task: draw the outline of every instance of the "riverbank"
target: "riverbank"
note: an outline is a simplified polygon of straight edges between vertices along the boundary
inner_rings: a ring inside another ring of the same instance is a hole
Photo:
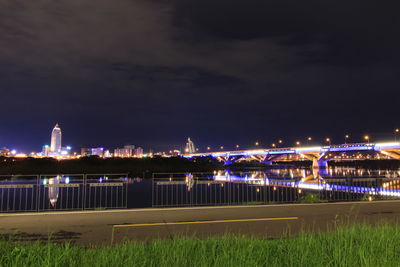
[[[51,158],[24,158],[24,159],[0,157],[0,175],[21,175],[56,174],[71,174],[94,173],[126,173],[132,177],[151,178],[152,173],[171,172],[211,172],[219,169],[223,169],[223,164],[212,158],[199,158],[194,161],[179,157],[165,158],[158,157],[150,158],[108,158],[104,159],[97,157],[85,157],[78,159],[62,160],[58,160]]]
[[[165,241],[157,241],[146,243],[130,241],[116,246],[103,246],[92,248],[87,248],[66,244],[39,243],[31,244],[25,244],[2,241],[0,245],[0,266],[397,266],[400,259],[400,252],[398,248],[400,244],[400,229],[398,225],[391,225],[383,223],[377,226],[363,225],[343,225],[334,230],[322,233],[308,234],[303,232],[296,236],[276,239],[264,239],[239,236],[227,236],[203,239],[191,238],[181,238]]]
[[[97,157],[86,157],[78,159],[64,160],[58,160],[50,158],[24,158],[24,159],[0,157],[0,175],[29,175],[52,174],[71,174],[94,173],[126,173],[131,177],[151,178],[153,173],[175,173],[198,172],[212,172],[216,170],[221,170],[228,169],[234,171],[261,171],[271,169],[278,169],[311,168],[312,161],[276,162],[272,165],[256,162],[248,162],[234,163],[230,165],[225,165],[213,158],[209,157],[197,158],[193,160],[178,157],[166,158],[159,157],[151,158],[110,158],[104,159]],[[365,160],[363,161],[341,162],[330,161],[329,166],[361,168],[370,169],[390,169],[395,170],[400,168],[400,160]]]

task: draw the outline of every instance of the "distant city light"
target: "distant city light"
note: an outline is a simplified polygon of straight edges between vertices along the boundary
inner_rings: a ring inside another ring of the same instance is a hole
[[[306,137],[304,142],[300,139],[295,142],[291,147],[282,147],[283,140],[279,139],[270,146],[275,149],[263,149],[258,147],[262,144],[258,141],[253,142],[257,148],[247,150],[239,150],[240,144],[235,145],[236,150],[214,152],[198,153],[199,149],[195,147],[193,142],[189,137],[184,150],[186,154],[182,157],[189,158],[203,156],[210,156],[218,158],[234,157],[243,155],[248,156],[252,156],[252,160],[261,160],[260,155],[268,155],[291,154],[289,158],[290,160],[293,154],[297,154],[304,158],[304,153],[318,153],[352,151],[356,150],[365,151],[380,151],[387,158],[394,158],[398,159],[397,152],[386,151],[387,149],[396,150],[400,149],[397,141],[400,128],[395,128],[392,134],[395,138],[395,143],[370,143],[371,139],[369,135],[363,135],[362,137],[367,143],[360,144],[354,143],[346,143],[350,137],[349,133],[344,135],[344,144],[338,144],[332,145],[330,136],[324,139],[330,146],[312,147],[301,147],[303,142],[308,144],[314,138],[310,136]],[[0,156],[5,157],[9,157],[22,158],[30,156],[39,158],[48,157],[56,158],[57,160],[72,159],[76,159],[87,156],[97,156],[101,158],[118,157],[125,158],[137,158],[158,156],[163,157],[176,157],[182,154],[180,150],[169,150],[169,152],[154,152],[144,153],[142,148],[131,145],[126,145],[122,148],[114,149],[114,154],[102,147],[88,148],[81,148],[81,153],[77,152],[72,152],[72,146],[67,146],[61,147],[61,129],[58,124],[53,129],[51,139],[52,145],[42,145],[42,152],[31,152],[27,154],[19,152],[15,149],[10,150],[6,148],[0,149]],[[364,158],[369,158],[370,156],[356,155],[357,159]],[[349,155],[343,154],[341,157],[349,158]],[[213,148],[206,146],[207,152]],[[220,150],[224,150],[224,146],[220,145]],[[378,155],[374,158],[382,158],[382,155]],[[341,156],[333,156],[337,159]]]

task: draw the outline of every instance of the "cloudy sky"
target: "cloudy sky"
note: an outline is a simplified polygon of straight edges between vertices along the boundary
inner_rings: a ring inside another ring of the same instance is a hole
[[[400,20],[398,5],[388,1],[368,0],[326,1],[252,0],[243,1],[211,0],[0,0],[0,82],[2,115],[0,119],[0,146],[14,147],[25,150],[39,150],[42,145],[48,143],[51,129],[57,121],[63,129],[64,141],[76,148],[84,146],[106,146],[110,148],[130,143],[159,150],[182,146],[188,135],[201,147],[239,144],[250,147],[256,140],[267,146],[281,137],[288,146],[311,135],[318,141],[330,136],[336,144],[343,141],[342,135],[349,133],[357,142],[365,132],[380,138],[393,136],[393,129],[400,126],[399,106],[400,96]]]

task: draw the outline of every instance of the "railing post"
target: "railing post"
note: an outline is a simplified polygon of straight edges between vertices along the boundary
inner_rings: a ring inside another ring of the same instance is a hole
[[[38,213],[39,209],[39,205],[40,191],[40,185],[41,175],[37,175],[36,184],[36,210]]]
[[[152,194],[151,192],[152,196],[152,209],[154,206],[154,176],[153,174],[151,179],[152,185]]]
[[[82,201],[82,210],[85,210],[86,208],[86,194],[87,178],[87,174],[83,174],[83,186]]]
[[[125,192],[126,190],[125,195],[125,208],[128,208],[127,201],[128,203],[128,181],[129,177],[127,176],[129,175],[127,172],[126,177],[126,179],[124,179],[126,189]]]

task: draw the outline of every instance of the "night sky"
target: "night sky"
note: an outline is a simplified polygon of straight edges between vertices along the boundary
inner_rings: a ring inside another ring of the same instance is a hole
[[[342,143],[344,134],[351,134],[354,141],[360,141],[363,134],[368,133],[374,138],[392,138],[394,129],[399,126],[400,76],[400,24],[399,7],[396,1],[316,0],[311,1],[261,0],[234,1],[230,0],[37,0],[0,0],[0,84],[1,92],[0,147],[40,151],[42,145],[50,142],[51,129],[58,121],[63,129],[63,141],[77,149],[88,146],[104,146],[112,148],[129,144],[139,145],[146,149],[163,150],[183,147],[186,138],[190,136],[201,149],[223,145],[227,148],[236,144],[246,147],[259,140],[265,146],[282,137],[288,146],[311,135],[318,141],[330,136],[334,143]]]

